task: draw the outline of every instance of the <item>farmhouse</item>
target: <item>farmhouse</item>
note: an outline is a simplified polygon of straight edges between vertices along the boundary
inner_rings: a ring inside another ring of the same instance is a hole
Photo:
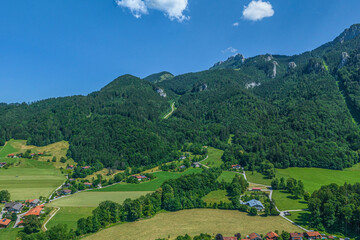
[[[74,169],[74,165],[69,165],[68,164],[67,169],[71,170]]]
[[[92,185],[92,183],[86,182],[83,184],[87,187],[91,187]]]
[[[277,240],[279,238],[278,234],[277,234],[274,232],[271,232],[267,233],[265,237],[266,239],[267,240]]]
[[[290,233],[290,240],[303,240],[304,236],[303,233]]]
[[[223,237],[223,240],[237,240],[237,237]]]
[[[261,191],[261,188],[252,188],[251,191]]]
[[[63,190],[62,189],[62,193],[65,195],[67,195],[71,194],[71,190],[67,189]]]
[[[5,208],[6,211],[11,212],[17,213],[21,212],[22,208],[23,208],[23,204],[22,204],[18,202],[8,202],[10,203],[6,203],[4,208]]]
[[[40,200],[38,199],[33,199],[29,200],[26,200],[25,203],[27,203],[30,207],[34,207],[38,205],[40,202]]]
[[[198,162],[194,162],[193,164],[192,162],[192,166],[195,168],[200,168],[201,166],[202,165]]]
[[[254,199],[253,199],[249,201],[244,204],[247,205],[250,207],[255,207],[258,211],[262,211],[264,208],[263,204],[258,200]]]
[[[89,166],[86,166],[82,167],[82,169],[89,169],[91,167]]]
[[[239,164],[235,165],[232,165],[232,169],[239,170],[241,169],[241,165],[237,165]]]
[[[44,205],[41,205],[37,206],[29,210],[24,216],[35,215],[35,216],[39,216],[41,213],[44,207]]]
[[[0,162],[0,168],[1,168],[6,165],[6,162]]]
[[[185,165],[182,165],[178,168],[183,169],[187,168],[186,167]]]
[[[322,237],[320,233],[318,232],[307,232],[303,235],[309,239],[321,239]]]
[[[249,239],[252,240],[262,240],[261,236],[257,233],[252,233],[250,234],[249,235]]]
[[[184,156],[182,156],[178,159],[182,160],[185,160],[186,158],[187,157],[183,155]]]
[[[9,159],[10,158],[12,158],[16,157],[15,154],[8,154]]]
[[[142,181],[143,179],[147,179],[147,177],[143,175],[132,175],[132,177],[137,179],[138,181]]]
[[[5,219],[0,219],[0,228],[7,228],[9,225],[11,221],[12,220],[8,219],[4,218]]]

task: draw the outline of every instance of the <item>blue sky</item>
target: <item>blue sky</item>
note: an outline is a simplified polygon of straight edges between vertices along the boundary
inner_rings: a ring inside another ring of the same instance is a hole
[[[360,23],[360,0],[277,0],[261,1],[260,6],[257,0],[251,6],[250,0],[72,0],[2,0],[0,10],[0,102],[29,102],[51,97],[67,96],[77,94],[86,94],[99,89],[118,76],[128,73],[141,77],[164,70],[177,74],[206,70],[216,62],[236,53],[242,53],[246,57],[267,53],[292,55],[313,49],[333,39],[353,23]]]

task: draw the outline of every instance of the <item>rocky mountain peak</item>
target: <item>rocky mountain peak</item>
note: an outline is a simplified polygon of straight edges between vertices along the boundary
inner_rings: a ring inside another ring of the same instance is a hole
[[[347,29],[334,40],[336,41],[340,41],[340,43],[342,43],[346,41],[348,41],[355,38],[360,35],[360,24],[354,24],[349,28]]]

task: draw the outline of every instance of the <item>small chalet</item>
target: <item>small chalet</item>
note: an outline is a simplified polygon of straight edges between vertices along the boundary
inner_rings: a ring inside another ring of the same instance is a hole
[[[38,155],[43,155],[44,153],[43,152],[39,152]]]
[[[318,232],[307,232],[303,235],[309,239],[321,239],[322,237],[320,233]]]
[[[72,178],[71,178],[70,177],[69,182],[72,182],[76,180]]]
[[[239,170],[241,169],[241,165],[237,165],[239,164],[235,165],[232,165],[232,169]]]
[[[186,158],[187,157],[183,155],[184,156],[182,156],[178,159],[182,160],[185,160]]]
[[[252,240],[262,240],[261,236],[257,233],[252,233],[250,234],[249,235],[249,239]]]
[[[62,192],[64,195],[68,195],[71,194],[72,191],[68,189],[64,189],[66,190],[62,190]]]
[[[87,187],[91,187],[92,185],[92,183],[86,182],[83,184]]]
[[[185,165],[182,165],[178,168],[183,169],[187,168],[186,167]]]
[[[30,207],[34,207],[38,205],[40,202],[40,200],[38,199],[30,199],[32,200],[27,200],[24,202],[30,206]]]
[[[6,164],[6,162],[0,162],[0,168],[4,167]]]
[[[250,207],[255,207],[258,211],[262,211],[264,208],[263,204],[258,200],[254,199],[253,199],[249,201],[244,204],[247,205]]]
[[[91,167],[89,166],[86,166],[82,167],[82,169],[89,169]]]
[[[277,240],[279,237],[277,233],[273,232],[268,232],[270,233],[267,233],[265,237],[266,239],[267,240]]]
[[[23,207],[23,204],[22,204],[18,202],[8,202],[10,203],[6,203],[4,209],[9,212],[20,213]]]
[[[4,218],[5,219],[0,219],[0,228],[7,228],[9,225],[11,221],[12,220],[8,219]]]
[[[8,154],[9,159],[10,158],[14,158],[15,156],[15,154]]]
[[[304,238],[304,237],[303,233],[290,233],[290,240],[303,240]]]
[[[34,215],[36,216],[40,216],[40,214],[41,214],[44,207],[44,205],[40,205],[38,206],[37,206],[29,210],[24,216]]]
[[[137,179],[138,181],[142,181],[143,179],[147,179],[147,177],[143,175],[132,175],[132,177]]]
[[[192,162],[192,166],[195,168],[200,168],[201,166],[202,165],[198,162],[194,162],[193,164]]]
[[[68,164],[67,169],[71,170],[74,169],[74,165],[69,165]]]
[[[237,240],[237,237],[223,237],[223,240]]]

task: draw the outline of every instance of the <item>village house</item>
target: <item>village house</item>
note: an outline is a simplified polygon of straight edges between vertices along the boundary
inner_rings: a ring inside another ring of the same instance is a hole
[[[14,154],[8,154],[7,157],[12,158],[16,157],[16,155]]]
[[[30,206],[30,207],[34,207],[38,205],[40,202],[40,200],[38,199],[34,199],[30,200],[27,200],[24,202]]]
[[[242,169],[241,166],[242,165],[237,165],[239,164],[236,165],[232,165],[232,169],[238,170]]]
[[[315,232],[316,231],[312,232],[307,232],[303,235],[309,239],[321,239],[322,237],[320,233],[319,232]]]
[[[257,192],[261,191],[261,188],[252,188],[251,191],[253,191]]]
[[[200,168],[201,166],[202,165],[198,162],[194,162],[193,164],[192,162],[192,166],[195,168]]]
[[[23,207],[23,204],[22,204],[18,202],[8,202],[10,203],[6,203],[4,208],[6,208],[4,209],[8,212],[20,213]]]
[[[69,182],[72,182],[76,180],[72,178],[71,178],[70,177]]]
[[[68,189],[64,189],[66,190],[62,190],[62,194],[67,195],[71,194],[72,191]]]
[[[178,159],[182,160],[185,160],[186,158],[187,157],[183,155],[184,156],[182,156]]]
[[[237,237],[223,237],[223,240],[237,240]]]
[[[277,233],[273,232],[268,232],[270,233],[267,233],[265,237],[266,239],[267,240],[277,240],[279,237]]]
[[[68,164],[67,169],[71,170],[74,169],[74,165],[69,165]]]
[[[27,216],[31,215],[40,216],[40,214],[41,214],[44,207],[44,205],[41,205],[37,206],[29,210],[24,216],[24,217]]]
[[[132,177],[136,178],[138,181],[142,181],[143,179],[147,179],[147,177],[143,175],[132,175]]]
[[[20,221],[19,221],[17,225],[15,226],[19,228],[21,227],[24,227],[24,221],[22,220]]]
[[[303,233],[290,233],[290,240],[303,240],[304,236]]]
[[[0,168],[4,167],[7,163],[5,162],[0,162]]]
[[[257,233],[252,233],[250,234],[249,235],[249,239],[252,240],[262,240],[262,237]]]
[[[89,169],[91,167],[89,166],[86,166],[82,167],[82,169]]]
[[[88,182],[86,182],[83,184],[87,187],[92,187],[93,184]]]
[[[5,219],[0,219],[0,228],[7,228],[9,225],[11,221],[12,220],[8,219],[4,218]]]
[[[186,167],[185,165],[182,165],[178,168],[183,169],[187,168]]]
[[[263,204],[258,200],[254,199],[253,199],[249,201],[244,203],[246,205],[250,207],[255,207],[258,211],[262,211],[264,208]]]

